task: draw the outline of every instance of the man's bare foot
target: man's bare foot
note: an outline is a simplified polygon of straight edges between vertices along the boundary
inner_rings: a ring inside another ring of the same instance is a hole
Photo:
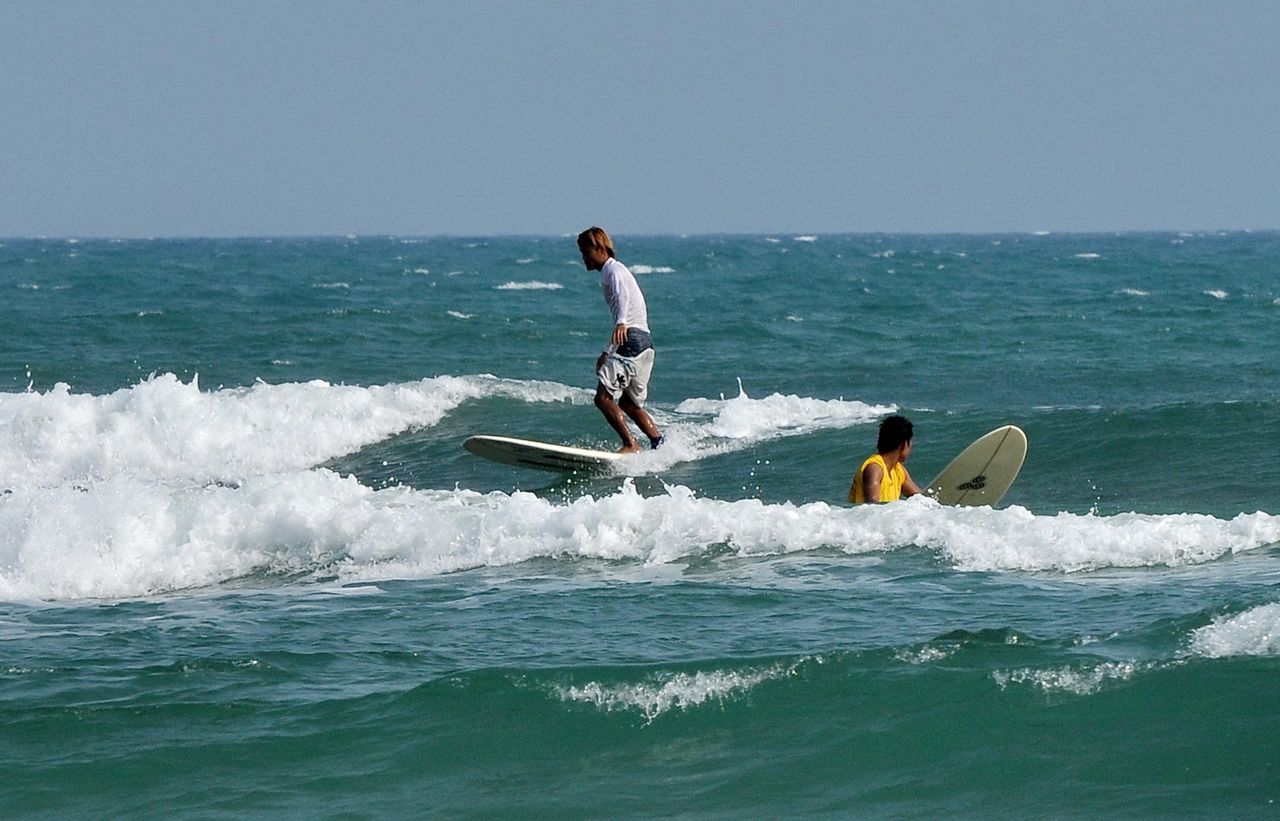
[[[639,452],[640,448],[635,442],[628,445],[625,445],[616,452],[620,454],[625,454]]]

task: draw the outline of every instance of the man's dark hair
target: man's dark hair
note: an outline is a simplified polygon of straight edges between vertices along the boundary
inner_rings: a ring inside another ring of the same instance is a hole
[[[877,444],[877,452],[883,454],[897,450],[901,445],[912,440],[913,436],[913,425],[908,419],[899,415],[893,415],[884,420],[879,429]]]

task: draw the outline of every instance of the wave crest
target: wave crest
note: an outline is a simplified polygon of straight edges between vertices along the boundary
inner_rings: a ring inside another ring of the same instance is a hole
[[[0,496],[0,597],[65,599],[142,596],[220,583],[251,574],[301,574],[350,582],[424,578],[466,569],[512,565],[538,558],[592,559],[658,565],[727,553],[740,557],[764,557],[822,549],[853,555],[906,548],[931,549],[959,570],[1026,571],[1188,564],[1255,549],[1280,539],[1280,518],[1258,513],[1226,521],[1206,516],[1139,517],[1146,526],[1135,526],[1134,517],[1034,516],[1022,509],[950,508],[919,497],[893,505],[847,508],[821,502],[768,504],[752,499],[725,501],[698,497],[691,489],[672,485],[659,495],[643,497],[628,478],[617,493],[559,503],[532,494],[390,487],[378,491],[324,469],[252,477],[233,485],[121,478],[47,488],[25,488]]]

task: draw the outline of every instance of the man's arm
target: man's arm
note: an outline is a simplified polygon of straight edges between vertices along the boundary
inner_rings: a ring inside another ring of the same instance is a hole
[[[881,484],[883,477],[883,470],[877,463],[873,462],[866,466],[862,472],[860,479],[863,483],[863,498],[866,503],[880,503]]]
[[[602,286],[605,294],[606,302],[610,309],[615,326],[612,332],[610,343],[615,349],[625,343],[626,339],[627,329],[624,319],[627,315],[629,296],[625,283],[621,282],[615,271],[610,268],[605,270]]]
[[[902,498],[905,498],[922,493],[922,489],[916,484],[904,467],[904,474],[905,476],[901,491]]]

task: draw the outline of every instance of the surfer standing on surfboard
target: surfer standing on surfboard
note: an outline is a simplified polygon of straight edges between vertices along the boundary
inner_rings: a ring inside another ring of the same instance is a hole
[[[640,449],[626,422],[629,416],[648,438],[655,449],[662,444],[663,438],[650,416],[643,408],[654,361],[654,350],[648,324],[646,301],[632,272],[616,259],[612,241],[604,229],[594,226],[580,233],[577,240],[584,264],[589,271],[600,271],[603,294],[611,312],[614,325],[610,341],[596,362],[598,384],[594,402],[623,442],[620,453],[636,452]]]
[[[903,416],[895,415],[887,418],[880,425],[877,443],[877,452],[864,461],[855,475],[849,491],[848,501],[857,504],[895,501],[922,492],[905,469],[905,463],[912,449],[913,424]]]

